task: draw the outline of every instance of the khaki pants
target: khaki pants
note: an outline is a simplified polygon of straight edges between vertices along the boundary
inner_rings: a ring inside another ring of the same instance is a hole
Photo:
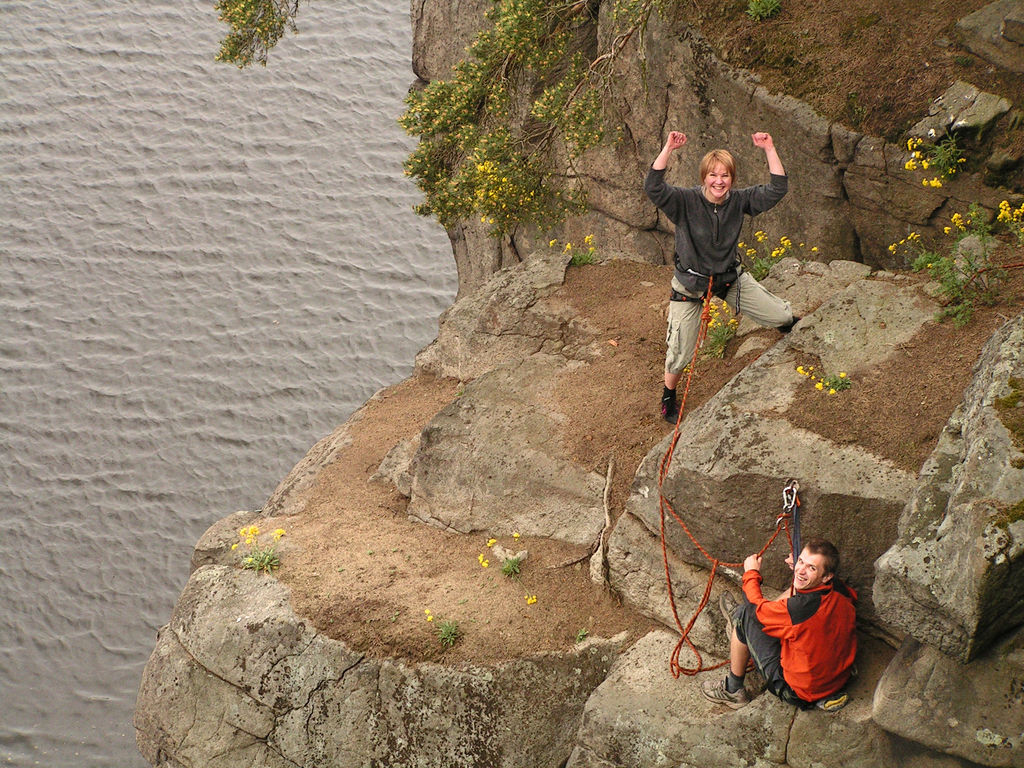
[[[733,313],[742,312],[760,325],[768,327],[778,327],[792,322],[793,316],[790,304],[769,292],[747,273],[742,272],[725,297]],[[667,349],[665,368],[667,373],[678,374],[691,362],[698,334],[702,305],[702,301],[670,301],[666,339]],[[689,296],[694,296],[673,277],[672,288]]]

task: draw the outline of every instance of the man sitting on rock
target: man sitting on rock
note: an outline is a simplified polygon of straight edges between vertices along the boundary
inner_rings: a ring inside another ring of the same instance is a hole
[[[730,672],[724,679],[703,681],[701,689],[706,699],[738,709],[751,701],[743,682],[750,657],[766,682],[768,689],[783,701],[804,708],[815,706],[826,711],[835,711],[846,705],[847,697],[844,687],[849,680],[856,653],[855,616],[856,592],[835,576],[839,563],[839,555],[834,545],[822,539],[810,539],[793,565],[791,555],[785,559],[794,572],[792,589],[775,600],[765,600],[761,590],[761,557],[753,553],[744,561],[743,590],[746,598],[743,605],[737,605],[729,593],[723,595],[719,605],[732,628],[730,642]]]

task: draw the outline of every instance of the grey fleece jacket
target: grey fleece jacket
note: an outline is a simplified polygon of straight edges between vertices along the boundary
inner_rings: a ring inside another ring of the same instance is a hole
[[[778,203],[788,190],[788,176],[770,174],[770,183],[731,191],[724,203],[716,205],[706,200],[699,187],[685,188],[671,186],[664,182],[665,170],[655,170],[652,166],[645,180],[644,189],[649,198],[675,224],[675,273],[680,282],[688,269],[703,275],[720,274],[732,268],[739,260],[737,247],[745,215],[754,216],[770,209]]]

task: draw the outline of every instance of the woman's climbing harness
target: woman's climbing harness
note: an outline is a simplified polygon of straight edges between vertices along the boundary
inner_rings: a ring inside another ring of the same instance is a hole
[[[680,436],[680,428],[700,349],[705,339],[710,318],[710,307],[713,294],[713,278],[710,278],[703,301],[703,306],[697,340],[690,363],[672,438],[659,466],[658,482],[661,544],[668,596],[674,620],[680,634],[680,638],[671,655],[670,669],[674,678],[678,678],[681,674],[692,676],[700,672],[719,668],[729,663],[725,661],[706,668],[700,653],[688,636],[697,619],[710,600],[713,586],[719,567],[741,568],[743,563],[723,562],[707,551],[694,536],[689,527],[665,496],[662,489]],[[666,533],[666,519],[669,514],[674,518],[695,546],[711,564],[709,577],[703,596],[685,628],[680,619],[673,593]],[[783,492],[783,511],[776,519],[774,532],[757,554],[763,555],[775,540],[781,531],[785,530],[791,549],[799,545],[798,510],[799,506],[798,483],[794,480],[787,485]],[[685,643],[697,659],[697,667],[683,667],[678,658]],[[794,549],[794,563],[800,551]]]

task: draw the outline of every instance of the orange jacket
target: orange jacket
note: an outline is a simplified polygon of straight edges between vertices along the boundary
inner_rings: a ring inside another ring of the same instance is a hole
[[[813,702],[839,690],[848,681],[856,653],[855,614],[856,592],[837,578],[812,590],[800,591],[785,600],[766,601],[761,592],[762,577],[759,571],[749,570],[743,574],[743,591],[756,608],[756,615],[766,634],[781,639],[781,664],[785,680],[802,700]]]

